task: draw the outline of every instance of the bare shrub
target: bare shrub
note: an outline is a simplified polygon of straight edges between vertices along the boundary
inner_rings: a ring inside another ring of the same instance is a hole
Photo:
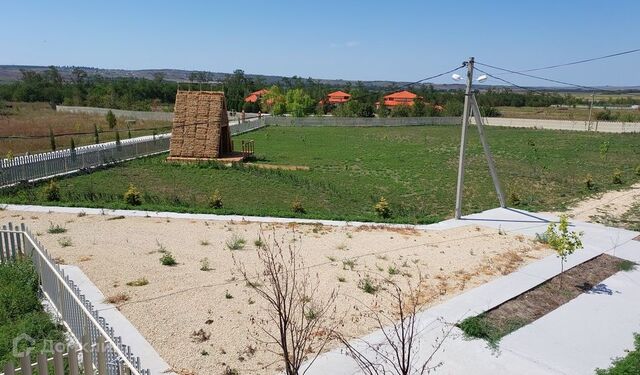
[[[244,265],[234,259],[236,266],[248,285],[254,289],[267,303],[268,318],[260,320],[256,327],[269,338],[261,342],[269,350],[281,357],[287,375],[305,374],[306,370],[301,371],[302,362],[308,361],[306,368],[310,367],[331,337],[332,329],[327,326],[335,314],[335,306],[336,292],[332,290],[326,299],[321,301],[319,275],[311,276],[300,255],[301,249],[294,246],[301,241],[290,242],[286,248],[283,241],[278,241],[274,235],[272,240],[264,241],[263,246],[257,247],[258,269],[253,273],[249,273]]]
[[[420,332],[418,326],[417,314],[421,305],[426,302],[427,294],[420,288],[425,284],[420,274],[418,286],[413,287],[408,283],[405,291],[399,284],[388,279],[384,280],[384,287],[378,298],[390,298],[392,308],[387,311],[379,308],[380,303],[375,303],[373,307],[367,305],[369,312],[368,317],[374,321],[376,326],[382,334],[382,342],[373,343],[360,338],[350,338],[340,333],[336,333],[336,337],[346,348],[347,354],[352,357],[364,374],[375,375],[384,374],[407,375],[419,375],[427,373],[442,365],[442,363],[432,363],[435,355],[455,325],[450,325],[442,331],[442,335],[432,345],[432,350],[424,360],[417,354],[426,352],[420,348],[418,336]]]
[[[129,300],[130,298],[128,294],[123,292],[120,292],[116,294],[111,296],[108,296],[105,300],[106,303],[114,304],[118,305],[123,303]]]

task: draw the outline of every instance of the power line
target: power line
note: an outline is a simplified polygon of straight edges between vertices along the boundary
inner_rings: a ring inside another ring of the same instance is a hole
[[[393,90],[394,92],[417,84],[449,74],[454,72],[466,66],[466,62],[457,67],[441,73],[434,75],[412,82],[399,86],[395,87]],[[378,96],[381,94],[377,92],[373,92],[356,97],[350,99],[353,100],[357,100],[365,98],[371,96]]]
[[[640,52],[640,48],[635,49],[602,56],[580,60],[559,64],[542,67],[524,70],[520,70],[519,73],[524,73],[537,71],[551,69],[568,66],[580,64],[594,61],[620,56],[637,52]]]
[[[478,62],[475,63],[475,64],[498,70],[499,70],[527,77],[541,80],[560,84],[570,86],[576,87],[593,91],[617,92],[619,91],[599,88],[588,86],[580,85],[548,78],[533,75],[512,70]],[[495,75],[491,76],[498,79]]]
[[[516,84],[510,81],[489,73],[480,69],[481,68],[474,67],[474,69],[488,76],[503,82],[507,84],[523,90],[538,94],[546,94],[546,93],[527,87]]]

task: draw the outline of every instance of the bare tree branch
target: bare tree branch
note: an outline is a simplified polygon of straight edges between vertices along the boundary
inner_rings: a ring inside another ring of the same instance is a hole
[[[268,305],[268,317],[260,328],[271,340],[270,345],[276,345],[287,375],[299,375],[303,362],[308,361],[307,370],[315,360],[331,337],[332,328],[328,328],[327,324],[335,314],[335,301],[337,294],[334,289],[325,300],[320,301],[319,275],[311,276],[300,255],[301,250],[290,243],[285,247],[285,240],[277,241],[274,230],[273,236],[256,249],[261,269],[253,273],[248,272],[245,266],[234,259],[237,268],[245,280]],[[255,280],[265,281],[263,285]],[[293,243],[300,243],[298,238]],[[264,238],[262,231],[260,236]]]
[[[422,294],[420,290],[424,283],[420,273],[418,287],[413,287],[409,283],[406,292],[394,281],[387,279],[383,280],[388,286],[385,291],[392,304],[391,315],[377,309],[369,308],[372,317],[380,331],[382,338],[381,342],[374,343],[368,342],[364,339],[354,340],[336,332],[336,337],[345,347],[348,354],[356,363],[363,373],[370,375],[382,375],[386,374],[405,375],[423,375],[440,366],[442,362],[431,367],[435,354],[440,351],[443,343],[453,330],[454,325],[449,325],[448,329],[444,329],[442,338],[437,338],[428,357],[419,363],[417,359],[419,347],[418,343],[417,314],[421,305],[421,298]]]

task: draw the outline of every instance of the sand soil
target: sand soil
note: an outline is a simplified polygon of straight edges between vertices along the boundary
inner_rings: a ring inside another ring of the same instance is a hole
[[[631,207],[640,203],[640,183],[633,185],[627,189],[616,191],[609,191],[592,198],[580,202],[575,205],[565,212],[552,213],[556,215],[564,213],[575,219],[581,221],[586,221],[608,223],[609,219],[619,218],[632,208]]]
[[[423,281],[421,287],[425,307],[439,303],[466,290],[513,271],[523,265],[550,254],[550,250],[522,236],[501,233],[491,228],[472,226],[440,231],[418,231],[407,229],[362,228],[203,221],[149,218],[116,218],[109,216],[44,213],[40,214],[0,211],[0,220],[27,224],[59,262],[79,266],[106,296],[124,296],[117,306],[174,369],[185,374],[219,374],[228,368],[238,370],[240,374],[273,374],[281,369],[275,346],[264,343],[267,338],[264,332],[267,305],[241,277],[235,264],[244,264],[248,270],[260,271],[256,251],[256,239],[267,242],[275,238],[287,246],[294,246],[302,255],[308,271],[320,284],[319,304],[333,291],[337,291],[335,322],[342,334],[356,337],[375,330],[375,322],[364,313],[374,304],[382,309],[391,307],[380,293],[369,294],[362,290],[362,281],[367,278],[375,286],[383,286],[382,280],[386,278],[415,287],[421,274]],[[163,266],[159,259],[169,252],[175,258],[176,266]],[[67,233],[49,234],[46,230],[52,225],[65,226]],[[246,242],[242,249],[230,250],[228,245],[241,239]],[[141,286],[126,285],[140,280],[149,282]],[[338,344],[331,341],[325,351]]]

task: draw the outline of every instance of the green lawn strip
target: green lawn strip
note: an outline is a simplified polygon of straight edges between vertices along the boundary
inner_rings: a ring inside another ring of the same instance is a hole
[[[636,333],[634,335],[634,340],[635,350],[630,350],[626,356],[614,359],[611,366],[607,369],[596,369],[596,375],[625,375],[640,374],[640,334]]]
[[[515,318],[501,324],[496,324],[486,317],[485,313],[479,315],[467,318],[458,324],[458,327],[464,332],[466,336],[470,337],[483,339],[487,341],[491,347],[496,347],[501,339],[503,337],[527,324],[525,321]]]
[[[186,165],[166,163],[164,155],[135,160],[89,174],[59,179],[61,201],[48,203],[42,195],[43,183],[0,191],[0,202],[114,208],[129,208],[121,197],[131,183],[142,192],[142,204],[134,208],[146,210],[271,216],[412,223],[429,223],[450,217],[454,203],[460,126],[381,127],[359,128],[327,127],[270,127],[233,138],[237,141],[253,139],[256,143],[256,163],[308,166],[309,171],[268,170],[251,167],[224,168],[212,163]],[[609,134],[504,128],[487,128],[488,135],[510,206],[534,211],[562,209],[570,203],[599,191],[624,187],[640,179],[633,171],[640,157],[640,134]],[[470,134],[464,205],[465,213],[478,212],[498,205],[479,140],[472,127]],[[378,217],[373,208],[383,195],[389,202],[392,214],[388,220]],[[223,202],[223,208],[215,209],[208,207],[208,198],[217,189]],[[623,184],[614,184],[611,177],[616,167],[623,172]],[[300,200],[306,213],[294,213],[291,207],[294,200]],[[595,185],[593,191],[587,188],[583,181],[590,173]],[[598,148],[606,140],[611,146],[604,157]]]
[[[619,272],[627,272],[633,270],[637,265],[633,262],[605,254],[602,254],[546,281],[478,315],[466,318],[457,324],[466,337],[485,339],[491,348],[496,348],[503,337],[540,318],[572,300],[601,282],[605,279]]]
[[[12,361],[17,365],[19,360],[13,356],[13,340],[21,334],[25,334],[36,340],[32,352],[34,362],[35,356],[44,346],[45,340],[52,340],[56,342],[64,342],[63,328],[54,323],[50,315],[44,311],[38,296],[38,277],[31,262],[20,260],[15,262],[6,264],[0,264],[0,368],[8,361]],[[18,349],[23,351],[30,345],[23,339],[19,344]]]

